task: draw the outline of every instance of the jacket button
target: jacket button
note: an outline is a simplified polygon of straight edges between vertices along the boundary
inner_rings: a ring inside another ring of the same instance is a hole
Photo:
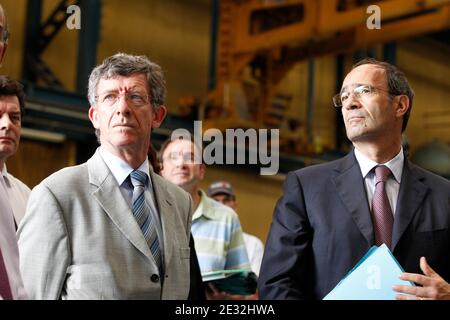
[[[155,283],[159,282],[159,276],[156,274],[152,274],[150,280],[151,278],[151,281]]]

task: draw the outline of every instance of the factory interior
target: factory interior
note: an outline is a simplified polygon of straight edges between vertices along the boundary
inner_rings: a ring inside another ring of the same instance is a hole
[[[63,168],[86,162],[98,146],[93,127],[88,117],[87,80],[92,69],[106,58],[118,52],[145,55],[163,68],[167,83],[166,105],[168,114],[161,127],[154,130],[151,141],[156,151],[174,129],[181,128],[194,131],[194,121],[202,121],[201,134],[213,128],[224,134],[227,129],[279,130],[278,148],[279,168],[276,174],[260,175],[261,164],[208,164],[202,186],[205,191],[213,181],[226,180],[231,183],[237,196],[238,212],[243,230],[258,237],[265,242],[272,219],[273,210],[283,191],[283,181],[289,171],[342,158],[351,148],[340,111],[333,106],[332,97],[339,92],[344,78],[355,62],[367,56],[394,64],[405,73],[415,93],[414,105],[404,139],[410,161],[450,180],[450,0],[422,1],[398,0],[367,1],[355,0],[86,0],[2,0],[1,4],[7,13],[10,37],[1,72],[20,81],[26,88],[26,113],[23,119],[20,145],[16,154],[7,161],[8,171],[32,188],[49,175]],[[81,9],[81,25],[70,28],[71,13],[67,9],[74,5]],[[367,11],[369,4],[376,4],[381,13],[381,29],[376,26],[376,11]]]

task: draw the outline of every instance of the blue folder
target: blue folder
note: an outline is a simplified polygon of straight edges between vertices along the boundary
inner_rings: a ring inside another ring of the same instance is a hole
[[[392,289],[392,285],[402,285],[415,286],[412,282],[400,280],[399,275],[404,271],[403,269],[385,244],[379,247],[373,246],[348,274],[344,277],[332,291],[324,297],[324,300],[394,300],[396,293]]]

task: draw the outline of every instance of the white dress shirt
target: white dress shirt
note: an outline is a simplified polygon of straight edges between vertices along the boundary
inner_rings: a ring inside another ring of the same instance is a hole
[[[395,215],[402,174],[404,163],[404,159],[403,148],[401,148],[399,153],[392,159],[385,163],[379,164],[373,161],[364,155],[355,147],[354,151],[361,170],[362,175],[364,179],[369,206],[370,210],[372,210],[372,201],[375,190],[376,179],[375,174],[372,170],[376,165],[385,165],[391,170],[392,174],[386,182],[385,188],[393,214]]]
[[[264,246],[261,240],[258,238],[252,235],[243,232],[243,235],[246,248],[248,257],[251,265],[251,270],[259,277],[259,273],[263,256],[264,250]]]
[[[27,297],[22,280],[20,272],[19,255],[13,214],[9,199],[7,197],[7,192],[3,175],[0,175],[0,245],[9,282],[13,299],[27,299]]]
[[[6,165],[4,165],[1,174],[3,177],[4,182],[4,186],[6,190],[7,197],[14,215],[15,220],[17,227],[25,214],[27,202],[31,191],[29,187],[9,173],[8,174]]]
[[[100,145],[99,150],[100,155],[115,178],[119,186],[120,190],[130,207],[130,212],[132,209],[132,196],[134,187],[128,177],[134,169],[127,164],[124,160],[114,155],[105,148]],[[145,191],[145,200],[147,204],[151,209],[151,213],[156,222],[156,226],[159,243],[162,252],[164,252],[163,233],[159,214],[155,204],[155,199],[151,177],[149,177],[149,183]],[[150,168],[148,160],[147,158],[137,170],[144,172],[148,175]]]

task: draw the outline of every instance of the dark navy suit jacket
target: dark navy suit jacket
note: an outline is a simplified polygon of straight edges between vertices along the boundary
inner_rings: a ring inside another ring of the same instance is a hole
[[[284,194],[277,203],[266,245],[258,282],[260,299],[321,299],[335,287],[363,256],[374,243],[373,227],[364,183],[359,165],[352,151],[344,158],[324,164],[308,167],[289,173],[284,184]],[[419,260],[421,256],[425,256],[430,266],[448,282],[450,281],[450,182],[445,179],[420,168],[405,159],[394,222],[392,245],[391,249],[406,272],[420,273]]]

